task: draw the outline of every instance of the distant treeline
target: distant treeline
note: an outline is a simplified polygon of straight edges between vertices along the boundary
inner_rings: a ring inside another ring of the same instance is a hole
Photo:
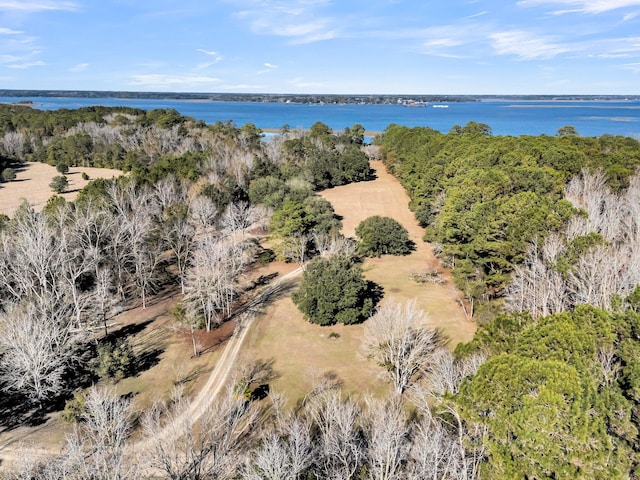
[[[281,103],[338,104],[394,104],[410,102],[474,102],[482,100],[495,100],[499,99],[533,101],[585,101],[640,100],[640,96],[636,95],[439,95],[429,94],[415,95],[393,94],[290,94],[222,93],[158,92],[95,91],[70,90],[0,90],[0,96],[7,97],[58,97],[81,98],[101,98],[189,100],[203,100],[237,102]]]

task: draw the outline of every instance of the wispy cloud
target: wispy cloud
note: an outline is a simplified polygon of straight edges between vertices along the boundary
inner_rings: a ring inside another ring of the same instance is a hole
[[[640,63],[628,63],[630,64],[626,64],[622,65],[622,68],[629,70],[637,74],[640,74]]]
[[[489,39],[494,50],[498,55],[512,55],[524,60],[549,59],[561,54],[573,51],[574,49],[567,45],[556,43],[554,37],[546,36],[539,36],[525,31],[515,30],[496,33],[489,35]]]
[[[9,10],[35,13],[35,12],[59,10],[74,11],[79,10],[79,6],[76,2],[62,1],[51,1],[43,0],[39,1],[17,0],[11,1],[0,1],[0,10]]]
[[[150,88],[183,87],[192,87],[203,86],[220,82],[220,79],[215,77],[187,74],[188,75],[156,74],[139,74],[131,76],[132,84],[139,86],[144,86]]]
[[[42,61],[33,61],[35,62],[15,63],[7,65],[8,68],[17,69],[26,69],[34,67],[43,66],[47,65],[46,64],[46,63]]]
[[[296,78],[289,80],[287,83],[297,88],[317,88],[326,87],[326,84],[322,82],[318,82],[306,81],[303,78],[297,77]]]
[[[487,11],[482,11],[475,14],[470,15],[465,18],[470,19],[471,19],[483,16],[487,14],[489,12]]]
[[[292,0],[288,2],[277,0],[236,0],[233,5],[239,3],[245,8],[235,14],[237,18],[248,21],[251,28],[257,34],[289,37],[292,44],[303,44],[333,39],[339,37],[338,21],[331,16],[323,13],[332,3],[328,0]]]
[[[547,5],[554,5],[558,6],[559,10],[555,10],[551,13],[557,14],[576,13],[584,13],[597,14],[627,7],[640,6],[640,0],[521,0],[516,3],[524,7],[530,6]]]
[[[84,71],[89,67],[89,63],[80,63],[70,68],[69,71],[74,72],[80,72]]]
[[[467,22],[463,25],[446,25],[430,28],[415,32],[411,32],[411,38],[416,38],[419,43],[417,50],[421,53],[428,55],[450,58],[463,58],[471,54],[470,48],[462,48],[470,45],[479,43],[485,40],[488,33],[484,26],[475,22]]]
[[[19,35],[24,33],[24,32],[11,29],[7,28],[0,27],[0,35]]]
[[[216,56],[219,54],[215,51],[213,51],[199,48],[195,50],[202,53],[212,56]]]
[[[259,75],[266,74],[275,70],[279,68],[279,66],[268,62],[263,64],[263,69],[257,71],[256,74]]]
[[[217,51],[208,50],[199,48],[195,50],[208,56],[214,57],[212,61],[203,62],[199,64],[195,67],[195,70],[198,71],[204,70],[223,60],[223,57],[219,55]]]

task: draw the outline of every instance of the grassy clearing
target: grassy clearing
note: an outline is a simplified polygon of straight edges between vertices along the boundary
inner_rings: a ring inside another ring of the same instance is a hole
[[[322,192],[322,196],[332,203],[337,214],[343,217],[344,235],[354,236],[355,229],[362,220],[373,215],[388,216],[397,220],[406,227],[417,248],[409,256],[389,256],[366,260],[364,264],[365,276],[383,287],[385,298],[416,299],[418,306],[428,313],[430,324],[441,329],[450,339],[449,347],[453,348],[457,343],[472,340],[476,327],[475,323],[467,319],[457,301],[457,293],[452,285],[449,272],[442,267],[429,246],[422,241],[422,231],[408,207],[409,200],[404,190],[394,177],[388,174],[380,162],[371,164],[377,171],[377,180],[338,187]],[[381,369],[360,352],[364,325],[322,327],[306,322],[289,297],[285,295],[266,307],[264,314],[257,322],[247,344],[244,361],[271,361],[278,376],[271,384],[272,390],[284,393],[292,406],[308,392],[321,375],[334,376],[343,386],[345,392],[353,394],[382,394],[390,390],[389,383],[380,377]],[[417,283],[411,276],[439,270],[444,284]]]
[[[25,199],[38,211],[42,209],[48,200],[54,193],[49,186],[53,177],[61,174],[54,167],[43,163],[27,163],[17,169],[16,181],[0,183],[0,214],[11,215]],[[102,178],[110,178],[122,175],[122,171],[111,169],[80,167],[71,167],[67,176],[69,182],[68,191],[60,195],[68,201],[75,200],[80,189],[88,184],[91,179]],[[89,180],[82,180],[82,173],[89,175]]]

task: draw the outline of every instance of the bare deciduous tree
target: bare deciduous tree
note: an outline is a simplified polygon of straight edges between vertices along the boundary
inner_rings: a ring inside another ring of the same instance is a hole
[[[126,456],[126,443],[131,433],[132,427],[132,409],[131,402],[121,398],[112,391],[93,387],[89,392],[86,398],[85,411],[82,417],[82,422],[76,425],[73,431],[67,438],[66,446],[61,459],[68,477],[75,479],[122,480],[138,478],[143,469],[139,459],[132,461]]]
[[[382,480],[405,479],[405,474],[403,467],[407,460],[409,447],[408,424],[408,418],[403,406],[397,397],[385,401],[368,399],[368,405],[366,434],[367,438],[368,478],[375,480]]]
[[[330,389],[322,391],[311,399],[306,410],[318,430],[316,463],[321,477],[339,480],[347,480],[352,478],[355,473],[365,460],[365,448],[360,424],[361,414],[361,409],[357,403],[350,399],[343,400],[339,391]]]
[[[63,307],[55,307],[55,301],[44,313],[34,303],[25,303],[11,306],[0,318],[0,374],[8,388],[26,393],[33,399],[39,402],[61,392],[65,382],[64,373],[72,358],[73,352],[72,348],[75,338],[70,331],[69,324],[70,310]]]
[[[397,393],[401,394],[409,387],[416,376],[425,370],[431,361],[435,351],[442,343],[442,338],[438,331],[427,326],[427,318],[425,313],[417,308],[415,301],[408,301],[403,305],[394,299],[390,299],[365,323],[365,330],[364,351],[382,367],[393,382]]]
[[[174,394],[171,407],[164,404],[156,404],[145,416],[142,421],[144,432],[150,443],[149,459],[151,466],[171,479],[188,479],[192,480],[226,478],[233,472],[237,471],[241,459],[240,452],[244,451],[249,434],[257,419],[257,410],[247,403],[243,397],[234,395],[233,390],[229,387],[222,397],[211,404],[200,418],[199,422],[194,422],[190,413],[188,400],[184,398],[179,390]]]

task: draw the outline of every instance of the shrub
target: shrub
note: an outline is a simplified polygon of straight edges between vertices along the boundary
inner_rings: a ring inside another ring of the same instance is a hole
[[[49,185],[52,190],[56,193],[60,194],[64,192],[67,188],[69,183],[66,176],[55,176]]]
[[[72,399],[66,401],[65,404],[64,410],[61,415],[61,418],[65,421],[71,423],[78,423],[82,418],[85,411],[86,405],[86,394],[82,391],[76,391]]]
[[[2,172],[1,176],[3,181],[8,182],[15,180],[16,176],[16,171],[12,168],[5,168]]]
[[[135,358],[131,346],[126,342],[121,340],[114,343],[107,343],[99,346],[97,350],[99,355],[91,362],[91,371],[100,378],[112,378],[118,380],[126,377],[132,373]]]
[[[56,170],[60,173],[64,175],[66,175],[69,171],[69,167],[66,162],[60,162],[56,164]]]
[[[86,172],[82,172],[81,174],[81,178],[86,181],[87,181],[91,178],[89,176]]]

